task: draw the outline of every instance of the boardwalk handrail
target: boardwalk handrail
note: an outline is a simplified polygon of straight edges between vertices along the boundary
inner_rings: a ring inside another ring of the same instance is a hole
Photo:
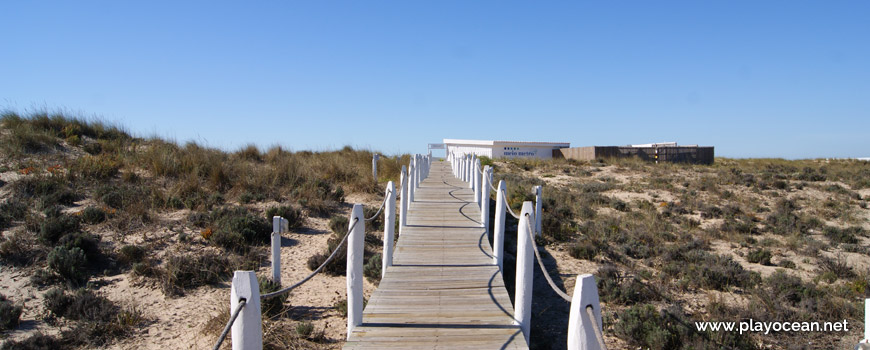
[[[515,308],[515,318],[528,341],[530,326],[529,310],[531,303],[532,265],[531,258],[532,252],[551,289],[571,305],[568,328],[568,349],[607,349],[603,337],[601,311],[595,279],[591,274],[577,275],[573,298],[556,286],[544,265],[538,249],[535,245],[534,235],[542,235],[542,186],[533,187],[535,197],[534,210],[530,201],[523,202],[523,211],[519,216],[512,210],[507,199],[506,184],[502,179],[497,186],[493,186],[492,170],[490,166],[480,167],[480,161],[475,154],[457,154],[452,152],[447,155],[456,177],[468,183],[475,193],[475,201],[480,207],[482,217],[488,218],[489,214],[488,200],[492,190],[496,195],[496,209],[493,233],[493,260],[502,270],[504,225],[504,215],[508,213],[519,221],[517,247],[517,254]],[[485,220],[483,226],[488,230],[490,225]]]
[[[323,263],[310,274],[298,282],[274,292],[260,295],[255,271],[236,271],[231,288],[231,306],[232,316],[216,343],[214,349],[219,349],[228,333],[232,331],[233,350],[262,349],[262,319],[260,313],[260,301],[285,294],[307,282],[320,272],[335,258],[341,247],[347,244],[347,273],[348,337],[354,328],[362,323],[363,290],[362,285],[362,264],[365,221],[375,220],[383,211],[385,217],[384,232],[384,247],[382,276],[392,264],[393,239],[395,227],[396,188],[393,182],[389,181],[386,186],[383,202],[377,212],[367,219],[363,215],[362,204],[354,204],[350,217],[348,229],[342,240]],[[403,165],[400,174],[402,193],[399,211],[401,219],[399,223],[400,230],[407,225],[406,217],[409,203],[413,201],[414,192],[424,178],[428,177],[432,158],[430,153],[426,156],[417,154],[412,157],[407,168]],[[273,280],[280,285],[280,235],[287,230],[287,220],[276,215],[273,219],[272,246],[272,272]],[[379,156],[374,154],[372,163],[374,180],[377,181],[377,163]],[[236,322],[241,314],[242,318]]]

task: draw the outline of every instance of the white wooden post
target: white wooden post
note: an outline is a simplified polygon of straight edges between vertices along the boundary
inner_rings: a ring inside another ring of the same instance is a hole
[[[255,271],[235,271],[232,282],[231,291],[231,298],[230,313],[234,312],[242,299],[246,300],[246,303],[239,313],[231,329],[232,345],[233,350],[262,350],[262,324],[260,300],[259,286]]]
[[[384,278],[387,267],[392,266],[393,251],[396,217],[395,211],[396,203],[396,189],[394,184],[391,180],[387,185],[386,194],[384,229],[384,251],[382,255],[382,267],[381,278]]]
[[[407,222],[408,188],[408,182],[407,169],[403,164],[401,171],[401,178],[400,182],[401,190],[399,216],[400,220],[399,231],[399,235],[401,235],[404,227]]]
[[[463,155],[460,161],[461,162],[460,167],[461,179],[463,182],[467,181],[467,165],[467,155]]]
[[[362,204],[354,204],[351,214],[348,228],[354,227],[349,233],[347,251],[346,282],[347,280],[347,308],[348,312],[347,321],[347,339],[349,340],[351,334],[355,327],[362,324],[363,298],[363,271],[364,237],[365,224]]]
[[[372,158],[372,168],[373,178],[376,183],[378,180],[377,170],[377,166],[379,158],[379,156],[378,154],[374,154]]]
[[[865,326],[863,343],[870,343],[870,299],[865,299],[865,320],[864,324]]]
[[[475,158],[475,162],[473,166],[473,177],[475,193],[475,201],[480,209],[482,208],[481,203],[482,205],[481,196],[481,186],[482,180],[481,182],[482,177],[480,171],[481,169],[480,164],[480,160],[477,158]]]
[[[535,196],[535,219],[534,228],[536,236],[542,236],[542,186],[534,186]]]
[[[271,264],[272,275],[271,280],[280,286],[281,284],[281,264],[280,255],[281,241],[282,225],[283,218],[279,216],[273,216],[273,231],[271,234]]]
[[[414,181],[416,171],[415,170],[415,163],[412,158],[408,171],[409,175],[408,182],[408,204],[410,208],[410,203],[414,201],[415,188],[414,184],[415,180]]]
[[[421,182],[422,178],[421,179],[422,173],[422,166],[423,168],[422,160],[419,154],[418,154],[416,155],[415,156],[415,189],[418,188]]]
[[[528,344],[530,333],[531,306],[533,277],[534,242],[530,240],[529,234],[531,214],[533,216],[533,203],[526,200],[523,204],[518,226],[516,272],[515,299],[515,314],[514,312],[515,323],[520,327]]]
[[[476,157],[475,155],[471,155],[469,158],[468,165],[468,176],[469,188],[474,188],[474,171],[475,173],[474,165]]]
[[[487,233],[489,230],[489,200],[490,186],[489,179],[487,175],[491,170],[490,166],[485,166],[483,171],[481,189],[480,193],[481,197],[481,222],[484,229]]]
[[[504,181],[500,180],[497,187],[495,217],[493,236],[493,249],[494,263],[498,266],[500,271],[503,271],[504,242],[505,220],[506,211],[505,202],[506,185]]]
[[[601,350],[593,326],[586,310],[588,306],[592,307],[596,322],[599,330],[603,329],[603,325],[598,293],[595,279],[593,275],[589,274],[584,274],[577,277],[570,307],[568,330],[568,350]]]

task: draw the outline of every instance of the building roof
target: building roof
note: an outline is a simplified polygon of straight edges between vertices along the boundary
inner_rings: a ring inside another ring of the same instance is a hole
[[[534,146],[566,147],[570,147],[570,143],[566,142],[539,142],[517,141],[486,140],[472,140],[450,139],[443,139],[443,143],[446,145],[456,144],[467,145],[490,146],[501,145],[511,145]]]

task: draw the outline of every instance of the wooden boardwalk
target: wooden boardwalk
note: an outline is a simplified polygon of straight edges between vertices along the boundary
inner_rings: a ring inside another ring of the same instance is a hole
[[[464,183],[453,176],[448,162],[433,161],[428,178],[423,181],[415,194],[415,201],[410,205],[407,224],[399,238],[395,249],[393,266],[389,267],[379,286],[373,293],[363,313],[363,324],[355,328],[343,349],[528,349],[525,339],[519,327],[513,323],[513,306],[505,288],[501,272],[493,262],[490,244],[480,222],[480,211],[474,202],[472,190]]]

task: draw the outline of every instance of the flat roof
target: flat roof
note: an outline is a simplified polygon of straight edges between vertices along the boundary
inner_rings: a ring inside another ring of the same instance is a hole
[[[518,141],[490,140],[473,140],[451,139],[443,139],[443,143],[446,145],[453,144],[486,146],[505,145],[513,145],[536,146],[568,147],[570,147],[570,143],[566,142],[540,142]]]

